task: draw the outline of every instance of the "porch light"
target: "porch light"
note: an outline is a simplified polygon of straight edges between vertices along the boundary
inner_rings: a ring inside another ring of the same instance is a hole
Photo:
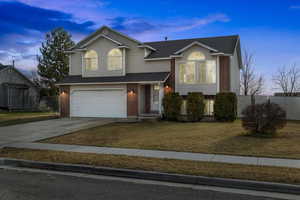
[[[167,85],[164,87],[167,89],[170,87]]]

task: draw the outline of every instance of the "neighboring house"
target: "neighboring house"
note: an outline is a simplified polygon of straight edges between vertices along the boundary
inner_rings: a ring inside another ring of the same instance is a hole
[[[0,109],[9,110],[35,110],[38,105],[39,95],[39,91],[37,87],[28,78],[15,68],[13,66],[0,64]]]
[[[121,118],[142,116],[150,114],[162,114],[162,100],[165,93],[171,91],[179,92],[184,97],[190,92],[202,92],[205,96],[205,111],[207,115],[211,115],[213,111],[214,95],[219,92],[225,92],[230,91],[239,94],[240,69],[242,67],[241,60],[240,40],[238,35],[230,36],[161,41],[144,43],[104,26],[81,41],[68,51],[70,64],[69,76],[59,83],[60,89],[60,109],[62,117],[117,117]]]

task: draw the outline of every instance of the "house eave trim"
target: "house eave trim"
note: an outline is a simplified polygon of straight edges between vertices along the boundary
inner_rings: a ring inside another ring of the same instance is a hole
[[[145,61],[150,61],[163,60],[169,60],[172,58],[170,57],[163,57],[159,58],[144,58]]]
[[[102,85],[119,84],[126,84],[137,83],[141,84],[158,83],[164,83],[167,79],[170,76],[168,75],[166,79],[162,81],[142,81],[126,82],[97,82],[81,83],[59,83],[54,85],[59,86],[76,85]]]
[[[197,45],[205,48],[215,52],[217,52],[219,51],[206,45],[197,41],[195,41],[193,42],[181,49],[175,52],[174,54],[178,54],[186,50],[195,45]]]
[[[138,45],[139,48],[147,48],[151,50],[156,51],[156,49],[148,45],[142,44],[144,45]]]

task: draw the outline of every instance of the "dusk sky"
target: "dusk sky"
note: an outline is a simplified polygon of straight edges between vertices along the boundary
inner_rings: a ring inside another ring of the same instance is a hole
[[[76,42],[103,25],[107,25],[119,31],[129,35],[141,41],[152,41],[163,40],[166,35],[170,40],[175,39],[240,34],[242,47],[255,54],[255,67],[258,73],[264,74],[267,80],[267,94],[272,90],[271,77],[279,66],[300,63],[300,0],[223,0],[209,1],[199,0],[195,1],[155,0],[150,1],[134,0],[119,1],[115,0],[22,0],[15,1],[9,0],[0,0],[0,62],[4,64],[11,64],[12,59],[16,59],[16,68],[29,71],[37,68],[36,56],[46,33],[56,27],[63,27],[71,33]]]

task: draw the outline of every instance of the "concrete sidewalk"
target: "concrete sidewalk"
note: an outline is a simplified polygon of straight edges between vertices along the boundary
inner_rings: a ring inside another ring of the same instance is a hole
[[[4,146],[7,147],[21,148],[28,149],[49,150],[64,151],[69,152],[88,153],[105,154],[120,155],[135,156],[155,158],[162,158],[173,159],[186,160],[197,161],[212,162],[216,162],[236,164],[241,164],[261,166],[272,166],[281,167],[300,168],[300,160],[292,159],[268,158],[261,157],[239,156],[235,156],[212,154],[195,153],[181,152],[168,151],[148,150],[134,149],[118,148],[98,147],[90,146],[70,145],[56,144],[34,143],[15,143]]]

